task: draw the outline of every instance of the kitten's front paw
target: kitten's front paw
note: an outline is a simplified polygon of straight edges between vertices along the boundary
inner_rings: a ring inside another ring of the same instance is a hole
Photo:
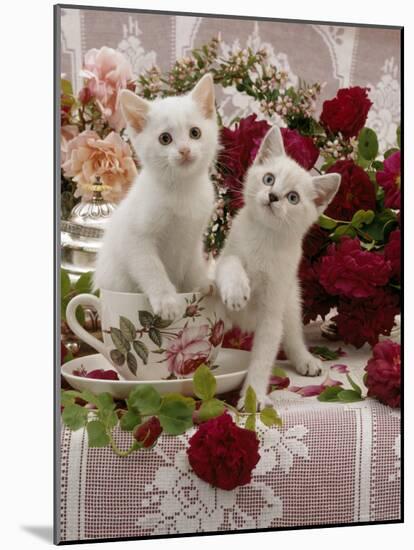
[[[183,307],[179,301],[177,296],[173,294],[163,294],[163,295],[150,298],[151,305],[155,314],[165,320],[173,320],[179,317],[183,314]]]
[[[237,277],[226,280],[224,284],[221,285],[220,290],[221,297],[223,302],[229,310],[238,311],[245,307],[250,297],[250,285],[247,276],[244,274]]]
[[[308,353],[295,363],[295,367],[297,372],[302,375],[307,376],[318,376],[322,374],[322,363],[320,359],[316,357],[309,353]]]

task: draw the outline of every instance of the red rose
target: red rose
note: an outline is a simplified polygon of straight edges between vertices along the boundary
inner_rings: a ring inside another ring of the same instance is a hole
[[[302,260],[299,271],[302,293],[303,315],[303,320],[306,325],[312,320],[316,320],[319,315],[324,319],[331,309],[336,303],[336,299],[326,292],[326,291],[320,283],[319,266],[317,263],[313,263],[305,256]]]
[[[366,298],[376,293],[377,287],[383,286],[388,282],[391,272],[391,264],[382,255],[361,249],[360,239],[344,237],[338,245],[329,245],[326,255],[321,259],[320,272],[320,282],[328,293],[334,295],[339,295],[350,298]]]
[[[239,327],[235,326],[224,334],[222,345],[223,348],[227,348],[238,349],[248,351],[252,350],[253,340],[253,333],[242,332]]]
[[[96,369],[90,372],[78,371],[73,371],[73,375],[92,379],[111,380],[119,380],[119,377],[116,371],[112,370]]]
[[[375,295],[365,299],[340,299],[338,305],[338,314],[333,319],[336,323],[339,337],[343,340],[345,344],[350,344],[358,348],[363,346],[367,342],[372,346],[378,342],[378,338],[380,334],[389,335],[394,324],[395,317],[399,312],[399,298],[398,294],[382,288],[378,288]]]
[[[211,344],[215,347],[220,345],[222,341],[224,333],[224,323],[222,320],[218,320],[220,321],[216,322],[212,329],[211,335],[209,340]]]
[[[243,206],[243,180],[246,172],[252,163],[257,153],[263,138],[271,126],[265,121],[256,121],[257,116],[253,114],[239,121],[233,129],[222,127],[220,139],[222,145],[222,149],[217,157],[224,177],[223,184],[228,190],[231,198],[230,203],[231,210],[237,210]]]
[[[400,209],[401,195],[400,189],[401,167],[400,152],[397,151],[384,160],[384,170],[377,172],[376,177],[378,184],[384,188],[385,196],[384,205],[388,208]]]
[[[305,257],[310,258],[318,255],[326,246],[330,241],[329,237],[329,233],[321,228],[318,224],[314,224],[310,229],[306,235],[303,241],[303,252]]]
[[[326,215],[339,220],[348,221],[352,219],[354,213],[359,210],[375,210],[376,204],[376,198],[374,186],[365,171],[351,160],[339,160],[327,170],[327,173],[339,173],[341,176],[341,183],[337,193],[325,212]]]
[[[336,97],[330,100],[324,101],[320,121],[327,129],[334,133],[340,132],[346,138],[357,136],[359,132],[364,126],[372,103],[369,99],[367,94],[368,88],[357,87],[345,88],[338,90]]]
[[[282,137],[283,137],[284,146],[286,153],[306,170],[311,170],[315,164],[319,156],[319,150],[316,146],[311,138],[303,136],[295,130],[285,128],[281,128]]]
[[[158,419],[158,418],[153,416],[145,422],[134,429],[133,436],[144,448],[152,447],[162,432],[162,428]]]
[[[401,238],[400,229],[395,229],[390,235],[389,240],[384,249],[384,255],[385,259],[389,261],[391,265],[391,277],[395,277],[399,283],[401,276],[401,262],[400,258],[401,252]]]
[[[365,382],[368,389],[368,396],[377,398],[381,402],[394,408],[400,406],[401,365],[401,353],[400,344],[395,343],[390,340],[385,340],[375,345],[373,349],[373,356],[368,362],[365,368],[366,374]]]
[[[190,464],[195,472],[200,478],[214,486],[222,489],[229,490],[239,486],[248,484],[251,480],[252,471],[261,457],[258,452],[259,442],[254,431],[238,427],[227,412],[219,416],[201,424],[195,434],[190,438],[187,453]]]

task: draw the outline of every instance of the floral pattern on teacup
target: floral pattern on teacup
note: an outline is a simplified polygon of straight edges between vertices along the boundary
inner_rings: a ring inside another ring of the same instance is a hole
[[[174,321],[165,320],[147,310],[138,310],[138,323],[121,315],[119,319],[119,327],[111,327],[108,331],[115,348],[110,351],[110,356],[114,364],[119,367],[126,364],[131,373],[135,376],[138,368],[138,361],[147,366],[150,354],[158,354],[163,357],[157,363],[168,362],[169,378],[185,377],[192,374],[200,365],[204,363],[213,368],[210,364],[210,359],[213,355],[214,350],[221,345],[224,334],[224,322],[220,319],[205,319],[205,324],[199,325],[195,324],[205,308],[201,306],[205,296],[197,298],[195,294],[190,299],[186,299],[187,304],[183,317]]]

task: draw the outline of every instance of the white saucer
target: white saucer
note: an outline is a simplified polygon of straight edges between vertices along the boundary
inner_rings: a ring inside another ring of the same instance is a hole
[[[114,370],[112,366],[100,353],[74,359],[62,365],[61,370],[62,375],[71,386],[79,391],[88,390],[95,394],[107,392],[117,399],[126,399],[133,388],[138,385],[151,385],[161,394],[176,392],[189,396],[194,395],[192,382],[192,378],[168,380],[147,380],[143,381],[107,380],[94,379],[72,375],[73,371],[82,367],[88,372],[98,369]],[[224,393],[237,389],[242,383],[246,373],[251,352],[241,350],[229,349],[221,349],[215,361],[218,366],[213,372],[217,382],[217,394]]]

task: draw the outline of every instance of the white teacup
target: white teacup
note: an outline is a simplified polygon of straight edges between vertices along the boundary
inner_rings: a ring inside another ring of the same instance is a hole
[[[215,307],[215,298],[197,292],[178,294],[182,304],[183,315],[172,322],[154,315],[146,294],[117,292],[101,289],[99,298],[91,294],[81,294],[73,298],[67,306],[66,315],[68,324],[72,331],[84,341],[94,348],[111,362],[122,378],[129,380],[148,380],[191,377],[198,366],[203,363],[212,366],[223,339],[224,323]],[[78,322],[75,314],[78,306],[92,306],[99,312],[103,335],[103,342],[86,331]]]

